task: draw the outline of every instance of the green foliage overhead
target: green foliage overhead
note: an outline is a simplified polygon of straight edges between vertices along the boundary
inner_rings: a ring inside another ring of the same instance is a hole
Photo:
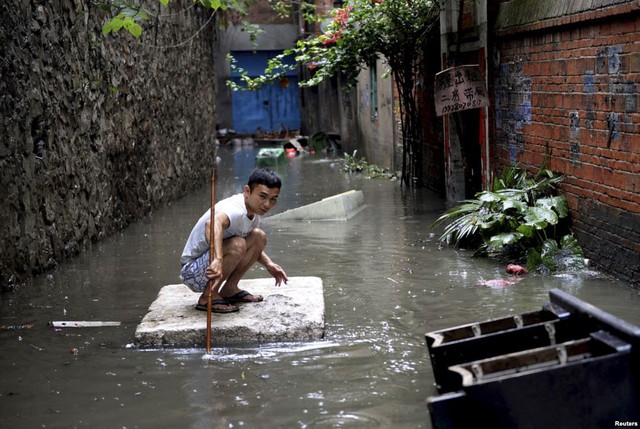
[[[300,66],[306,67],[313,72],[309,78],[300,82],[300,86],[313,86],[330,77],[340,74],[345,77],[347,85],[355,85],[359,72],[379,58],[386,62],[391,72],[405,72],[408,66],[412,74],[421,54],[420,47],[429,35],[429,31],[437,22],[440,11],[440,2],[429,0],[346,0],[342,8],[333,9],[330,13],[330,21],[324,33],[299,40],[295,46],[272,59],[261,77],[250,77],[231,60],[231,67],[241,75],[241,83],[230,82],[227,84],[235,90],[253,90],[278,79]]]
[[[123,28],[138,39],[142,33],[142,28],[139,22],[149,20],[149,14],[141,9],[141,5],[131,4],[124,1],[117,0],[109,4],[106,3],[102,6],[107,9],[111,7],[117,10],[118,12],[115,16],[110,19],[107,23],[103,25],[102,30],[103,35],[117,32]],[[167,0],[162,0],[161,3],[169,2]]]
[[[434,225],[448,222],[439,240],[444,243],[456,245],[463,245],[476,250],[476,254],[501,257],[520,262],[525,261],[530,271],[555,271],[561,269],[584,268],[584,259],[582,251],[576,240],[561,224],[563,220],[568,220],[569,211],[566,199],[562,196],[555,195],[555,185],[561,181],[564,177],[555,175],[543,165],[534,178],[529,178],[526,169],[514,167],[507,167],[500,178],[494,180],[492,189],[477,193],[474,199],[466,200],[449,210],[437,219]]]
[[[102,30],[103,35],[113,34],[122,29],[126,30],[132,35],[137,38],[141,36],[143,29],[141,23],[148,20],[151,15],[151,12],[143,8],[144,0],[134,0],[130,1],[122,0],[112,0],[98,4],[103,9],[113,11],[115,14],[103,25]],[[197,5],[216,11],[220,10],[224,11],[228,10],[237,12],[245,15],[249,5],[256,2],[256,0],[184,0],[180,3],[186,4],[190,6]],[[158,0],[162,7],[168,8],[171,0]],[[282,11],[286,10],[286,6],[279,6]],[[273,1],[276,3],[285,3],[282,1]]]

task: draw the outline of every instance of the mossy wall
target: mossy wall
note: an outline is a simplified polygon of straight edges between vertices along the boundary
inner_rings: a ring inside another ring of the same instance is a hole
[[[124,32],[115,36],[103,36],[100,29],[110,15],[91,2],[76,0],[37,1],[9,0],[0,4],[0,199],[2,206],[0,213],[0,288],[10,288],[78,253],[88,245],[121,229],[146,215],[154,208],[206,182],[214,161],[215,93],[213,69],[214,21],[210,11],[200,8],[162,10],[162,15],[147,22],[140,41]],[[153,17],[158,13],[159,2],[146,2]]]

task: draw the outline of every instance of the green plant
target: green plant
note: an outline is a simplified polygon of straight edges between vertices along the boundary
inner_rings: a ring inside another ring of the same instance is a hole
[[[359,159],[356,158],[357,149],[352,155],[345,153],[344,156],[343,167],[343,171],[350,173],[354,172],[357,173],[361,173],[371,178],[382,177],[388,177],[389,175],[386,169],[374,164],[370,164],[366,161],[364,157]]]
[[[585,268],[584,255],[580,246],[576,239],[571,235],[564,235],[558,243],[552,239],[548,239],[543,242],[540,251],[536,248],[530,249],[527,255],[527,266],[529,270],[537,270],[541,272],[546,272],[570,270],[577,270]]]
[[[124,29],[137,38],[141,37],[142,29],[141,22],[149,19],[149,14],[142,9],[142,4],[129,3],[123,0],[114,0],[111,2],[105,2],[100,5],[103,9],[108,10],[112,8],[117,11],[116,15],[111,18],[103,25],[102,30],[103,36],[111,33],[115,33],[122,29]],[[166,7],[168,4],[168,0],[159,1]]]
[[[115,13],[102,27],[103,35],[114,34],[123,29],[139,39],[143,31],[142,23],[149,20],[152,15],[150,11],[143,8],[144,0],[91,0],[101,9]],[[173,3],[187,4],[185,10],[196,4],[215,12],[220,11],[230,11],[241,16],[248,15],[249,7],[260,0],[189,0],[177,1]],[[306,2],[306,0],[267,0],[271,7],[282,16],[289,16],[294,9],[298,10],[304,20],[308,21],[313,14],[315,6]],[[262,30],[256,25],[245,23],[242,30],[249,33],[251,38],[255,38]],[[166,9],[172,0],[157,0]],[[159,18],[159,14],[153,18]]]
[[[136,38],[140,38],[142,34],[143,30],[141,23],[149,20],[151,13],[143,8],[143,4],[144,0],[107,0],[98,2],[99,7],[105,10],[115,11],[115,15],[113,16],[103,25],[102,30],[103,35],[114,34],[123,29],[127,31]],[[189,3],[195,4],[199,4],[203,7],[216,11],[221,10],[232,10],[245,14],[247,6],[255,2],[255,0],[193,0]],[[168,7],[171,0],[157,0],[164,8]]]
[[[529,177],[525,169],[514,167],[506,167],[501,176],[493,181],[491,189],[477,193],[475,199],[466,200],[446,212],[436,220],[435,225],[449,221],[438,241],[458,246],[464,245],[476,250],[476,254],[507,258],[518,261],[527,261],[527,265],[530,270],[541,269],[541,265],[550,271],[571,268],[580,268],[584,266],[583,257],[579,244],[571,234],[566,234],[561,221],[568,218],[569,213],[566,198],[555,195],[555,185],[564,178],[553,174],[546,166],[546,158],[539,171],[534,177]]]

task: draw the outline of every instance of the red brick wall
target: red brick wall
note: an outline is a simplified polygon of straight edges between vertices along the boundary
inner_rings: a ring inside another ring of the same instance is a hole
[[[491,110],[492,156],[494,170],[506,164],[519,164],[537,172],[548,144],[552,150],[550,169],[567,176],[561,187],[570,205],[574,231],[584,250],[595,266],[634,284],[640,284],[640,112],[638,106],[638,86],[640,82],[640,15],[627,4],[606,9],[607,13],[592,11],[498,31],[495,40],[493,83],[494,102]]]

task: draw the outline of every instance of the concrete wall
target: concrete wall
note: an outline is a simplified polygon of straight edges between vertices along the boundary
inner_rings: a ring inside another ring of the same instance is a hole
[[[310,136],[318,132],[325,132],[340,133],[344,150],[350,149],[352,153],[355,144],[360,138],[356,127],[356,118],[357,100],[355,91],[341,91],[340,89],[343,83],[339,77],[334,77],[318,86],[307,88],[301,88],[302,132],[306,135]],[[301,75],[301,80],[310,78],[310,71],[303,69]]]
[[[640,284],[640,124],[637,95],[640,70],[640,18],[636,1],[613,0],[596,2],[570,2],[514,0],[501,4],[496,24],[495,50],[492,54],[494,80],[493,158],[500,165],[520,163],[534,171],[540,166],[547,144],[554,153],[548,167],[567,176],[561,187],[569,202],[575,234],[594,265],[634,284]]]
[[[400,156],[401,147],[394,144],[395,127],[393,82],[392,78],[382,78],[384,68],[380,60],[377,65],[377,106],[376,113],[372,118],[371,75],[368,69],[362,71],[356,86],[348,90],[344,90],[344,83],[338,75],[315,87],[302,89],[302,127],[305,134],[310,136],[318,132],[339,134],[342,151],[351,155],[357,149],[356,158],[365,157],[366,161],[393,171],[397,171],[397,160]],[[307,80],[310,72],[303,69],[302,77]]]
[[[10,0],[0,4],[0,199],[2,206],[0,213],[0,286],[4,289],[20,283],[76,254],[88,245],[147,215],[153,208],[207,182],[214,159],[214,140],[212,135],[215,125],[213,59],[214,42],[212,30],[215,23],[210,12],[197,7],[180,14],[178,5],[171,15],[149,21],[140,42],[127,34],[103,37],[100,29],[107,18],[105,12],[91,2],[76,0],[35,1]],[[159,2],[144,5],[153,9]]]
[[[357,95],[357,117],[359,132],[360,147],[363,149],[357,153],[357,158],[364,156],[368,163],[376,164],[393,172],[396,166],[396,158],[400,158],[401,152],[396,153],[394,149],[394,104],[393,81],[392,77],[382,78],[385,68],[382,61],[378,60],[373,75],[368,68],[361,72],[356,89]],[[373,85],[378,99],[373,99]]]

